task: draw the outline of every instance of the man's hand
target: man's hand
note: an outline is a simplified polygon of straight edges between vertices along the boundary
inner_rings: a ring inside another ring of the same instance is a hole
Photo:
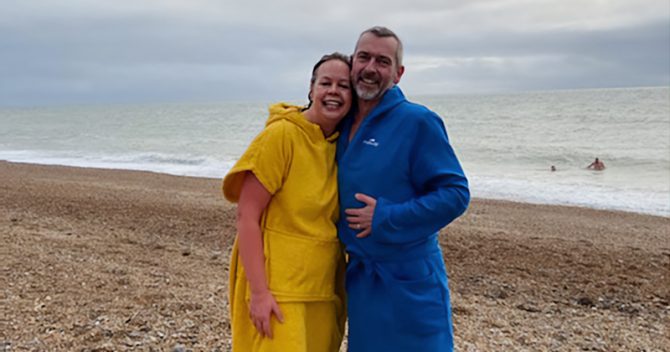
[[[361,193],[355,193],[355,199],[366,204],[363,208],[346,209],[345,211],[350,228],[357,230],[363,230],[355,236],[358,238],[363,238],[370,235],[372,226],[372,220],[377,202],[376,199]]]
[[[279,307],[274,297],[268,290],[262,293],[251,294],[250,301],[250,318],[261,336],[272,339],[271,320],[271,315],[274,314],[281,324],[284,320],[284,319]]]

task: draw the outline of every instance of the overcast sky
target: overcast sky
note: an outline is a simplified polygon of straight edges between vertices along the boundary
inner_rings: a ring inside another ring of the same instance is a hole
[[[408,95],[508,92],[558,89],[670,85],[670,2],[666,0],[342,0],[324,2],[313,0],[265,1],[246,0],[4,0],[0,14],[0,106],[31,105],[207,101],[247,101],[304,100],[312,64],[324,53],[339,51],[350,54],[361,31],[374,25],[384,25],[394,30],[404,41],[406,70],[400,85]]]

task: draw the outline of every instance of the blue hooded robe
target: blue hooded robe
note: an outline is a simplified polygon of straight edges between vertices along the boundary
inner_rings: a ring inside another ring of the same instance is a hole
[[[337,150],[340,215],[338,234],[349,255],[346,278],[349,324],[349,352],[400,351],[453,351],[453,333],[448,283],[442,253],[438,243],[438,231],[462,214],[468,206],[470,196],[465,175],[450,144],[442,119],[426,107],[407,101],[400,89],[396,86],[387,91],[379,103],[365,118],[351,141],[349,139],[353,119],[344,120]],[[355,193],[367,194],[377,200],[373,219],[371,235],[365,238],[356,238],[358,231],[349,228],[344,210],[365,206],[354,198]]]

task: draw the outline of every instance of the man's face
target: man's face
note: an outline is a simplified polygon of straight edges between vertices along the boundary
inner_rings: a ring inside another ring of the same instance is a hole
[[[378,37],[371,33],[365,33],[358,41],[353,57],[351,75],[354,86],[359,99],[366,100],[376,100],[382,97],[386,90],[399,82],[401,76],[404,71],[404,67],[398,65],[396,61],[396,52],[398,44],[394,37]]]

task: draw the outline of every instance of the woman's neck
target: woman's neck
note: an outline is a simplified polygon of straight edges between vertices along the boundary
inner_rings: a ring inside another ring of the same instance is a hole
[[[336,124],[330,123],[325,119],[319,118],[316,113],[311,108],[304,111],[303,113],[307,120],[319,126],[321,130],[325,137],[327,137],[333,134],[336,128]]]

